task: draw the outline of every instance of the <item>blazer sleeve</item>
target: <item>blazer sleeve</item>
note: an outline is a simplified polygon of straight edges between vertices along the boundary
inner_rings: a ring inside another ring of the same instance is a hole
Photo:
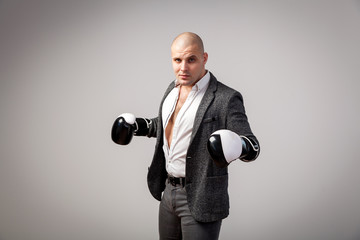
[[[235,92],[230,99],[228,104],[227,111],[227,129],[228,129],[235,132],[240,135],[247,137],[252,143],[252,144],[258,148],[257,154],[253,155],[248,159],[243,159],[246,161],[252,161],[256,159],[260,152],[260,147],[259,142],[255,135],[253,133],[250,126],[246,113],[245,109],[242,95],[238,92]]]

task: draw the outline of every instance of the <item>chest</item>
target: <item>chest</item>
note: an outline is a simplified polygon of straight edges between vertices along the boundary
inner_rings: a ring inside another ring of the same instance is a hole
[[[190,93],[183,93],[183,95],[180,91],[179,97],[176,102],[175,109],[173,113],[171,115],[170,120],[168,124],[168,127],[170,123],[172,126],[174,122],[185,103],[189,94]],[[172,127],[171,125],[170,127]]]

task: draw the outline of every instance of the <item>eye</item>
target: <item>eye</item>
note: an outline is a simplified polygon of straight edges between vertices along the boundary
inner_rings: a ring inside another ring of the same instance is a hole
[[[181,59],[177,58],[176,58],[173,60],[177,63],[180,63],[181,61]]]
[[[187,60],[189,61],[187,62],[192,63],[196,61],[196,59],[192,57]]]

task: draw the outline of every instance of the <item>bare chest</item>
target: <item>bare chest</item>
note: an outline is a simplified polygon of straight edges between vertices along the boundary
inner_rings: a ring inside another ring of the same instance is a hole
[[[169,145],[170,146],[171,144],[173,132],[173,128],[177,117],[181,109],[185,103],[189,92],[184,92],[184,90],[182,94],[181,91],[173,113],[169,120],[165,130],[165,135]]]

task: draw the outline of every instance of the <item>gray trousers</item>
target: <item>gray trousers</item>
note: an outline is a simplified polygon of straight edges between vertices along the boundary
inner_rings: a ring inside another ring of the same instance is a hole
[[[208,223],[197,222],[192,216],[189,209],[186,196],[187,194],[185,189],[180,184],[175,186],[171,185],[167,180],[163,196],[159,208],[159,230],[160,240],[170,239],[175,240],[217,240],[219,236],[222,220]]]

